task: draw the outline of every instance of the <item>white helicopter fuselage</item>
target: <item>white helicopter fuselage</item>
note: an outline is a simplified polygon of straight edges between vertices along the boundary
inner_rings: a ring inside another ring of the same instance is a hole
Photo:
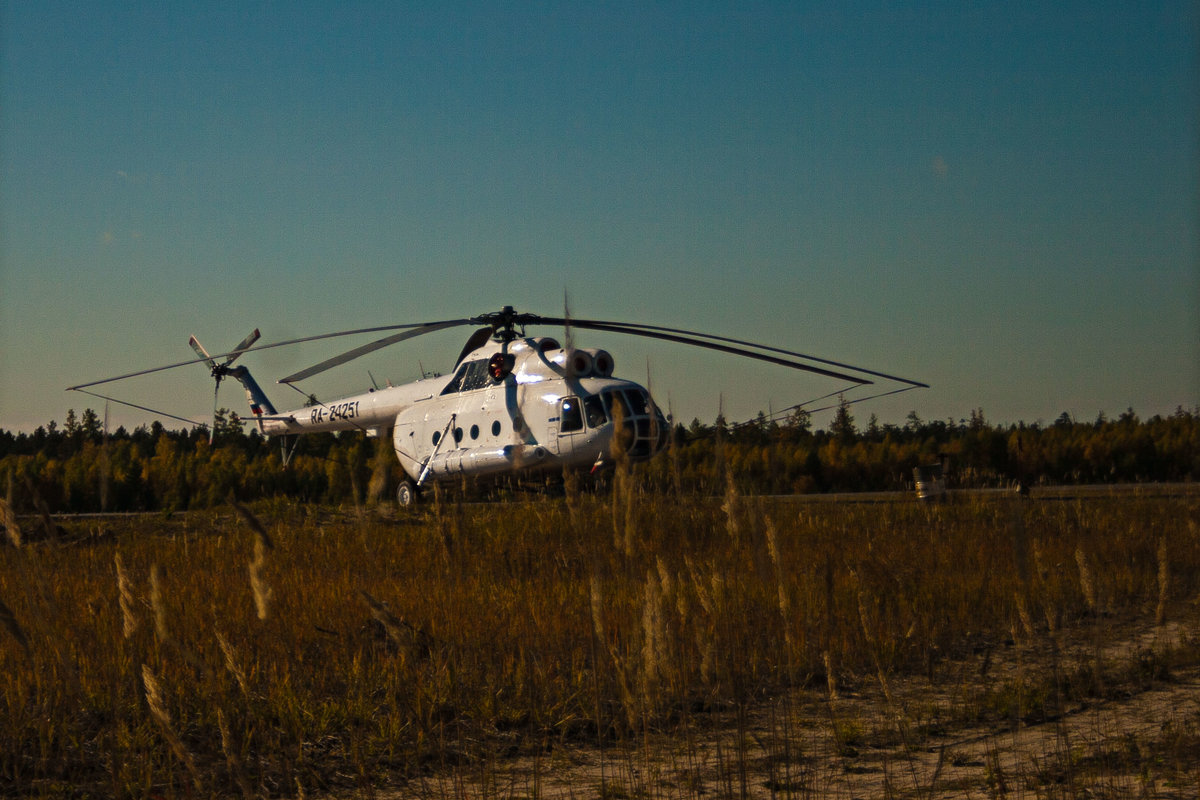
[[[343,336],[388,332],[383,336],[281,379],[290,385],[381,348],[433,332],[466,325],[476,326],[450,376],[425,379],[401,386],[373,390],[327,403],[317,402],[279,414],[244,365],[233,366],[234,361],[253,349],[261,334],[256,328],[231,351],[211,356],[193,336],[188,342],[199,358],[67,387],[73,391],[203,362],[215,380],[213,432],[216,428],[218,390],[224,377],[236,378],[246,390],[253,421],[262,435],[291,437],[296,434],[358,430],[376,438],[391,430],[394,450],[406,476],[396,490],[400,505],[414,503],[424,481],[512,472],[602,467],[625,455],[632,460],[648,459],[666,446],[669,424],[642,385],[613,377],[613,358],[605,350],[565,348],[549,337],[525,337],[524,332],[531,324],[639,336],[749,358],[863,386],[881,378],[903,386],[881,394],[893,394],[928,384],[775,346],[666,326],[538,315],[503,306],[499,311],[463,318],[370,327],[293,339],[260,346],[256,351]],[[293,452],[284,438],[284,465]],[[146,412],[152,408],[124,403]]]
[[[262,413],[265,400],[250,381],[244,380],[260,432],[269,436],[359,429],[374,437],[392,428],[394,450],[402,468],[418,487],[427,481],[490,475],[514,471],[591,468],[612,462],[616,448],[635,460],[651,457],[665,445],[669,425],[644,388],[635,382],[612,377],[613,359],[605,350],[586,349],[566,351],[551,338],[519,338],[505,344],[491,342],[464,355],[453,374],[389,387],[281,413]]]

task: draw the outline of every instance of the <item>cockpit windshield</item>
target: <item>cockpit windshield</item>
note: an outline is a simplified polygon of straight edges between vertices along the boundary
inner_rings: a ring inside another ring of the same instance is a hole
[[[453,377],[442,391],[442,395],[479,389],[496,383],[491,378],[488,369],[488,361],[483,359],[463,363]]]
[[[619,410],[622,421],[622,435],[626,442],[627,452],[636,457],[645,457],[653,454],[665,444],[669,426],[661,412],[655,407],[645,390],[631,387],[623,389],[613,388],[605,390],[601,394],[588,396],[583,399],[584,414],[589,428],[599,428],[615,419]]]
[[[627,399],[632,411],[635,416],[643,416],[648,414],[648,397],[645,392],[629,390],[623,394]]]

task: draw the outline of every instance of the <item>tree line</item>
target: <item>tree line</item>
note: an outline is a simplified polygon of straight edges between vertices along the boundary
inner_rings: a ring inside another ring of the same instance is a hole
[[[961,420],[923,420],[913,411],[902,425],[880,423],[873,414],[864,426],[857,423],[848,403],[842,400],[828,429],[814,430],[810,415],[800,410],[776,420],[764,416],[736,426],[719,417],[714,423],[674,424],[667,452],[635,468],[646,487],[667,491],[721,491],[730,478],[746,493],[797,493],[901,490],[911,487],[914,466],[944,462],[950,487],[974,488],[1025,485],[1189,481],[1200,477],[1200,409],[1178,409],[1172,414],[1142,420],[1130,409],[1112,420],[1103,414],[1086,423],[1064,414],[1051,424],[992,424],[978,408]],[[29,433],[0,430],[0,491],[6,488],[9,505],[22,514],[40,506],[56,512],[183,510],[223,505],[232,496],[244,501],[283,496],[306,502],[363,504],[388,496],[401,476],[388,435],[369,440],[362,432],[306,435],[286,463],[278,442],[246,431],[237,415],[221,410],[212,429],[171,430],[160,423],[106,432],[97,412],[87,408],[78,416],[71,410],[62,426],[53,421]]]

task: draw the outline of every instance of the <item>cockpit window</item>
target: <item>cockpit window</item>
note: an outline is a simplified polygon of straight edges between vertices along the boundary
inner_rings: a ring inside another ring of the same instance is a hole
[[[619,404],[622,416],[627,419],[631,416],[630,406],[623,393],[618,390],[605,391],[602,395],[604,402],[605,409],[610,419],[615,418],[614,404]]]
[[[636,390],[627,390],[625,394],[631,404],[633,413],[638,416],[643,416],[648,414],[647,403],[647,397],[644,392]]]
[[[488,373],[488,360],[474,360],[461,365],[451,380],[443,390],[441,394],[448,394],[469,391],[486,387],[494,383]]]
[[[562,399],[561,403],[560,422],[560,432],[564,433],[581,430],[583,427],[583,417],[580,403],[578,397],[568,397]]]
[[[584,411],[588,427],[593,428],[598,428],[604,425],[608,420],[601,397],[597,395],[592,395],[584,398]]]

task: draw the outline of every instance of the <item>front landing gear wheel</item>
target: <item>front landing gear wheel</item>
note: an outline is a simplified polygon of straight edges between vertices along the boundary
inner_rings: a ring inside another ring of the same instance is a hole
[[[416,486],[411,480],[405,479],[398,486],[396,495],[398,504],[402,507],[410,508],[416,505],[419,500],[419,494]]]

